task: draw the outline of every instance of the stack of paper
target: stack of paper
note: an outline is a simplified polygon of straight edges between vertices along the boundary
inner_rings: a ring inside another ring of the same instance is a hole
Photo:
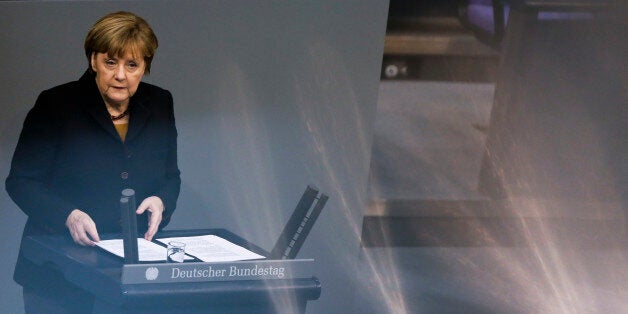
[[[225,262],[260,259],[264,259],[265,257],[219,237],[214,235],[202,235],[204,236],[180,237],[176,237],[157,239],[155,240],[166,245],[171,241],[181,242],[185,243],[186,260],[191,260],[195,257],[204,262]],[[146,240],[142,238],[138,238],[138,243],[139,261],[144,262],[165,261],[167,253],[166,247]],[[113,239],[111,240],[103,240],[95,244],[101,248],[120,257],[124,258],[123,239]]]

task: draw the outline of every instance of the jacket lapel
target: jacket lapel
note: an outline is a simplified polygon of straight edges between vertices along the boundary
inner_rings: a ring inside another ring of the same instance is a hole
[[[151,112],[147,105],[149,97],[142,83],[141,82],[136,93],[131,99],[130,108],[130,118],[128,131],[126,137],[126,142],[133,140],[140,132],[146,123]]]

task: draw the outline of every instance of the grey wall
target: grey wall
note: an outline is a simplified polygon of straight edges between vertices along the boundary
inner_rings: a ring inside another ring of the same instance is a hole
[[[182,171],[182,189],[178,210],[168,229],[185,229],[215,227],[227,228],[269,250],[306,185],[312,182],[331,197],[299,256],[317,259],[316,273],[323,285],[321,300],[308,304],[308,313],[350,313],[354,288],[359,284],[353,272],[358,252],[378,83],[388,2],[375,0],[338,1],[319,0],[310,2],[278,1],[77,2],[71,1],[39,2],[0,2],[0,107],[0,176],[3,180],[8,173],[11,157],[25,116],[41,90],[78,78],[87,66],[81,47],[87,30],[101,16],[114,10],[130,10],[146,18],[161,41],[151,73],[145,80],[168,89],[174,94],[179,138],[179,164]],[[11,280],[25,215],[10,200],[3,187],[0,196],[0,234],[3,253],[0,270],[0,303],[6,312],[21,312],[21,288]]]

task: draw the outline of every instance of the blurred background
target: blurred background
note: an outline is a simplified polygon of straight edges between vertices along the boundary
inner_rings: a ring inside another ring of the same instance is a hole
[[[369,200],[363,223],[361,262],[378,272],[379,278],[370,288],[380,292],[379,297],[363,303],[361,313],[619,313],[628,310],[628,255],[626,249],[627,187],[626,154],[627,93],[626,49],[626,6],[618,1],[390,1],[369,179]]]

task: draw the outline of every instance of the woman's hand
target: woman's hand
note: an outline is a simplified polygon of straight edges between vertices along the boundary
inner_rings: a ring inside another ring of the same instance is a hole
[[[75,243],[86,246],[94,246],[96,242],[100,241],[95,224],[91,217],[86,213],[78,209],[74,209],[68,216],[66,220],[66,225]]]
[[[148,229],[144,236],[145,240],[151,241],[154,235],[155,235],[162,220],[162,216],[164,209],[164,205],[162,201],[159,197],[155,196],[150,196],[142,201],[142,202],[137,209],[136,212],[139,215],[143,213],[147,210],[149,211]]]

